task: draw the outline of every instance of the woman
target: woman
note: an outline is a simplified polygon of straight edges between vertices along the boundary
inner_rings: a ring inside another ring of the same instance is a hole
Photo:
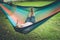
[[[30,13],[26,20],[24,24],[19,24],[17,19],[17,27],[20,28],[26,27],[32,25],[34,22],[35,24],[35,16],[33,10],[33,8],[31,8],[30,11]]]

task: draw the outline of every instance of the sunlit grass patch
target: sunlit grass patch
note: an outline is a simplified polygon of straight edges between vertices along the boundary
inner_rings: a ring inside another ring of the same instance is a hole
[[[47,5],[55,1],[36,1],[38,2],[34,1],[36,2],[12,2],[13,4],[23,6],[35,6],[39,7]]]

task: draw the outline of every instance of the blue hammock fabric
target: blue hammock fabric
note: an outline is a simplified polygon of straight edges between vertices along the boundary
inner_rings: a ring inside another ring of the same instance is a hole
[[[18,32],[27,34],[26,33],[28,33],[45,22],[53,16],[58,13],[57,12],[59,12],[60,10],[59,11],[56,11],[57,10],[60,9],[60,1],[56,1],[50,5],[44,7],[33,7],[34,12],[35,16],[28,17],[28,14],[29,14],[30,10],[31,7],[16,6],[16,12],[18,12],[20,14],[21,13],[22,17],[24,17],[25,18],[25,22],[32,22],[33,24],[29,26],[23,28],[18,28],[16,27],[16,23],[15,24],[11,21],[11,19],[9,19],[10,16],[9,17],[7,16],[8,19],[10,20],[11,23],[13,25],[14,28]],[[13,9],[13,6],[11,6],[7,4],[2,3],[3,5],[13,12],[12,8]],[[3,8],[1,8],[5,15],[9,15],[6,13]],[[51,12],[51,15],[50,15]],[[56,12],[55,11],[56,11]],[[49,16],[48,16],[49,15]],[[38,20],[37,20],[38,19]]]

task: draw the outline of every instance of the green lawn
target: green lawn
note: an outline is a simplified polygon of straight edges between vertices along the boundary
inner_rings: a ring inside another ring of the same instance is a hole
[[[60,40],[60,13],[59,13],[51,18],[46,22],[37,28],[35,29],[31,32],[27,34],[23,34],[19,33],[14,30],[12,25],[11,25],[9,21],[4,14],[0,12],[0,40]]]
[[[13,4],[23,6],[34,6],[39,7],[47,5],[55,1],[36,1],[38,2],[34,1],[36,2],[12,2]]]
[[[9,21],[4,14],[0,12],[0,40],[60,40],[60,12],[56,15],[51,18],[46,22],[40,26],[29,33],[27,34],[22,34],[18,32],[16,32],[13,28],[13,27],[10,23]],[[53,2],[43,2],[45,3],[41,2],[43,3],[39,2],[32,2],[30,5],[30,2],[26,2],[22,3],[24,2],[19,3],[19,2],[14,2],[14,5],[16,3],[16,5],[29,6],[44,6]],[[38,4],[38,5],[35,4],[39,3]],[[27,3],[28,3],[28,4],[27,5]]]

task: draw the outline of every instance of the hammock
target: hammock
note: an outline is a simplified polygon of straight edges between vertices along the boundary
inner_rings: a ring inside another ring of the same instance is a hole
[[[34,20],[34,22],[32,21],[33,24],[26,27],[20,28],[15,27],[17,26],[17,19],[19,24],[24,24],[28,18],[28,16],[30,12],[31,7],[29,7],[17,6],[13,7],[15,6],[11,6],[7,4],[1,3],[3,4],[0,4],[1,5],[1,9],[9,20],[13,26],[16,31],[22,33],[28,33],[37,27],[45,22],[50,18],[56,14],[58,14],[56,13],[60,11],[60,2],[58,1],[55,2],[51,4],[52,5],[47,6],[40,8],[42,7],[33,7],[33,11],[35,15],[33,18]]]

